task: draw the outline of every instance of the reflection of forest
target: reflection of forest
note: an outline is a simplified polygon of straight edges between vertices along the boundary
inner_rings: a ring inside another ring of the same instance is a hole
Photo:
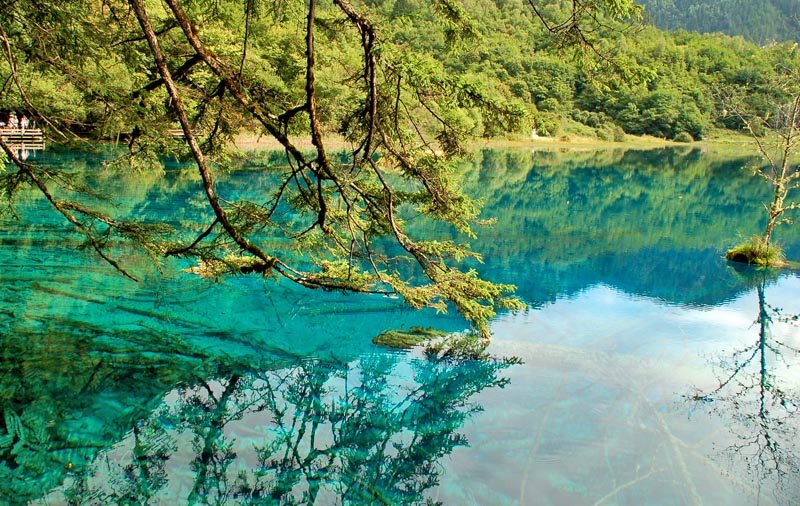
[[[724,450],[731,458],[734,465],[742,465],[753,475],[759,490],[773,495],[779,504],[796,504],[800,497],[800,445],[797,439],[800,423],[798,408],[800,404],[800,387],[795,378],[798,373],[789,365],[796,362],[785,357],[798,357],[800,349],[775,334],[773,327],[777,325],[784,327],[797,325],[798,315],[784,315],[783,310],[767,303],[766,292],[770,279],[769,272],[741,267],[744,277],[757,288],[759,308],[756,323],[758,332],[754,342],[720,357],[716,367],[719,386],[707,392],[696,392],[691,398],[698,408],[705,409],[725,419],[734,439]]]
[[[466,171],[464,184],[469,194],[485,199],[484,216],[496,218],[497,225],[480,230],[476,249],[483,254],[486,264],[480,268],[491,278],[503,280],[503,273],[512,273],[523,297],[534,303],[549,301],[559,295],[574,293],[594,284],[605,283],[631,293],[661,298],[670,302],[712,304],[734,297],[744,286],[726,270],[722,255],[729,246],[763,228],[763,202],[770,200],[769,189],[744,169],[752,160],[744,156],[726,157],[694,150],[663,149],[644,151],[605,151],[580,153],[492,151],[484,150]],[[777,235],[790,257],[800,253],[800,231],[795,227],[782,227]]]
[[[481,150],[460,176],[468,195],[485,200],[483,217],[496,219],[496,225],[479,229],[474,247],[484,256],[485,264],[478,267],[488,278],[518,285],[521,296],[535,305],[603,282],[628,292],[680,303],[715,304],[742,292],[741,282],[729,274],[721,258],[727,248],[763,228],[764,211],[762,203],[770,200],[769,189],[745,169],[754,160],[743,153],[707,153],[687,147],[650,150],[613,150],[580,152]],[[113,184],[122,195],[123,218],[156,219],[186,231],[191,239],[207,228],[211,216],[201,216],[195,201],[197,185],[195,172],[171,165],[164,171],[129,175],[104,167],[99,156],[51,152],[47,161],[75,173],[84,186],[94,189]],[[268,168],[282,162],[280,153],[267,153],[234,160],[234,169],[218,182],[225,198],[235,200],[259,192],[256,200],[268,198],[273,185]],[[800,227],[780,227],[776,236],[790,258],[800,257]],[[41,218],[40,214],[25,219],[30,225]],[[436,234],[445,235],[450,231],[436,230]]]
[[[434,312],[411,312],[396,299],[307,291],[253,277],[239,277],[217,282],[186,275],[177,260],[164,260],[164,273],[145,267],[150,259],[126,256],[126,261],[145,274],[139,285],[113,275],[90,254],[78,250],[79,241],[36,194],[22,193],[16,202],[22,221],[1,229],[0,344],[3,350],[0,373],[0,502],[41,500],[47,494],[48,503],[138,503],[174,492],[173,484],[187,482],[179,469],[194,471],[185,496],[203,502],[237,495],[251,497],[285,494],[287,504],[307,493],[346,495],[353,504],[370,494],[384,496],[394,503],[422,502],[421,492],[436,484],[440,470],[436,460],[465,442],[458,432],[465,418],[476,408],[469,400],[472,394],[500,383],[501,363],[412,360],[406,355],[380,354],[370,341],[377,333],[409,324],[433,325]],[[125,190],[119,210],[126,217],[157,218],[200,230],[205,226],[192,202],[197,186],[190,173],[177,167],[150,174],[122,174],[104,166],[92,155],[50,153],[51,161],[65,172],[75,171],[76,183],[94,189],[114,184]],[[267,188],[269,181],[244,170],[232,173],[223,186],[227,196]],[[252,439],[247,447],[234,446],[230,431],[250,432]],[[463,329],[463,320],[435,317],[440,327]],[[293,453],[278,455],[276,445]]]
[[[156,333],[107,336],[99,329],[71,329],[67,332],[48,327],[44,332],[4,333],[0,433],[0,498],[17,498],[20,504],[46,496],[48,501],[107,504],[175,501],[217,505],[227,500],[317,504],[341,503],[354,504],[422,504],[424,492],[437,484],[441,470],[439,459],[467,441],[458,433],[465,420],[480,407],[471,403],[470,398],[484,389],[505,384],[499,374],[504,362],[409,357],[404,354],[378,354],[350,363],[309,359],[295,360],[264,356],[259,363],[241,363],[221,353],[183,348],[185,344]]]

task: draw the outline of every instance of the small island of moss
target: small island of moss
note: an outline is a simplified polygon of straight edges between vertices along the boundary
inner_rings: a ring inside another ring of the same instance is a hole
[[[754,236],[750,240],[731,249],[726,252],[726,259],[733,262],[744,263],[761,267],[767,267],[784,268],[791,267],[792,263],[786,261],[782,249],[778,245],[767,242],[758,236]]]
[[[407,330],[394,329],[382,333],[374,338],[373,343],[378,345],[400,349],[409,349],[429,341],[446,336],[447,332],[431,327],[418,327],[414,326]]]

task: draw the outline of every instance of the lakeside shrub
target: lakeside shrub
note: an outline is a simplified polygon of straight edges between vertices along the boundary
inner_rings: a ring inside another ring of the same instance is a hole
[[[784,255],[782,249],[778,245],[766,242],[759,236],[753,236],[750,240],[727,251],[726,258],[731,261],[745,263],[765,267],[779,265],[784,261]]]

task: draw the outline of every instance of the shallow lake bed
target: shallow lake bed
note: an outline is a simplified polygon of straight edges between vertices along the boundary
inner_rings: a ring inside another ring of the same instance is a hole
[[[397,299],[315,292],[249,275],[219,280],[188,275],[179,261],[167,262],[159,273],[134,255],[127,260],[146,274],[140,283],[129,282],[83,249],[68,229],[32,194],[18,203],[22,221],[5,219],[0,236],[0,326],[3,330],[0,496],[18,504],[211,504],[423,504],[429,500],[455,505],[694,504],[793,504],[800,500],[800,449],[796,440],[800,394],[800,330],[794,317],[800,313],[800,278],[795,271],[760,271],[732,266],[722,258],[726,247],[760,230],[768,188],[742,168],[746,161],[689,150],[662,149],[595,154],[483,150],[462,171],[466,192],[485,201],[484,216],[498,218],[473,245],[485,258],[476,268],[494,281],[516,284],[527,311],[500,314],[492,323],[492,355],[520,357],[522,363],[429,360],[420,351],[393,351],[370,342],[379,332],[421,326],[460,332],[466,324],[457,316],[410,310]],[[133,185],[126,175],[110,174],[89,155],[53,152],[48,162],[79,167],[93,186],[125,189],[122,209],[131,216],[178,222],[203,222],[191,205],[197,182],[178,166]],[[230,172],[219,189],[235,196],[264,190],[249,170]],[[800,228],[785,225],[776,232],[790,259],[800,257]],[[451,230],[428,231],[449,238]]]

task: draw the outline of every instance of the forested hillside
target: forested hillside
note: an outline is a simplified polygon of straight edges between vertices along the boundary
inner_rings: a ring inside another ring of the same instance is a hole
[[[672,139],[700,139],[716,128],[740,129],[741,124],[737,117],[728,114],[721,101],[726,97],[739,95],[752,111],[765,115],[778,102],[782,101],[781,90],[775,84],[779,76],[797,70],[798,50],[790,43],[761,47],[744,39],[725,35],[662,31],[647,25],[606,23],[595,32],[595,52],[579,55],[561,46],[559,39],[546,32],[539,21],[523,3],[512,0],[486,2],[467,0],[464,5],[478,23],[480,44],[442,51],[435,46],[431,46],[454,71],[476,75],[501,92],[525,104],[540,133],[556,136],[566,132],[597,136],[606,139],[620,139],[623,133],[645,134]],[[550,2],[543,10],[550,19],[564,20],[568,14],[558,8],[569,3]]]
[[[669,30],[683,29],[703,33],[719,32],[734,36],[739,35],[749,40],[762,44],[787,41],[800,41],[800,1],[795,0],[641,0],[637,2],[645,6],[646,17],[652,20],[656,27]]]
[[[459,106],[436,112],[449,124],[448,134],[488,136],[529,133],[534,125],[542,136],[574,134],[621,141],[627,133],[688,141],[700,139],[716,128],[740,129],[742,123],[723,108],[721,99],[735,94],[747,108],[764,115],[783,98],[775,80],[798,69],[798,49],[789,43],[761,47],[742,38],[682,31],[661,31],[647,24],[648,15],[661,25],[721,31],[723,22],[737,23],[756,32],[768,26],[777,29],[796,24],[799,0],[692,2],[676,0],[647,0],[642,22],[613,20],[599,8],[597,22],[582,34],[591,37],[581,50],[566,44],[573,3],[564,1],[528,2],[521,0],[466,0],[440,3],[457,7],[450,13],[432,7],[424,0],[365,0],[359,7],[378,28],[384,42],[379,49],[387,55],[408,51],[408,71],[444,86],[445,79],[456,78],[465,95],[458,98]],[[41,21],[45,27],[54,22],[63,26],[42,33],[54,34],[52,40],[29,38],[31,28],[13,23],[24,15],[10,13],[6,32],[13,40],[18,62],[41,62],[19,67],[17,76],[42,111],[77,132],[108,138],[130,131],[131,117],[155,111],[164,104],[149,101],[149,90],[130,90],[148,63],[132,52],[119,61],[117,55],[107,55],[107,42],[117,35],[95,30],[93,16],[76,7],[60,7],[63,19]],[[299,28],[304,15],[298,4],[277,2],[249,20],[251,38],[246,55],[258,58],[251,71],[262,98],[290,108],[301,103],[301,97],[286,93],[305,78],[304,42]],[[321,68],[319,119],[345,126],[354,100],[348,82],[361,55],[342,45],[341,18],[334,7],[322,1],[317,9],[320,20],[317,48]],[[237,7],[219,5],[213,9],[229,21],[203,26],[203,35],[210,45],[235,58],[230,41],[235,40],[242,13]],[[6,84],[0,91],[0,111],[28,109],[9,77],[8,63],[2,60],[0,70]],[[196,88],[202,84],[187,74],[195,71],[196,60],[188,60],[177,76]],[[130,93],[142,100],[138,109],[120,108],[119,97]],[[490,114],[476,103],[489,101],[497,114]],[[689,18],[708,24],[690,27]],[[222,132],[230,126],[223,122],[215,127]],[[197,13],[211,7],[196,6]],[[288,121],[290,131],[298,122]]]

